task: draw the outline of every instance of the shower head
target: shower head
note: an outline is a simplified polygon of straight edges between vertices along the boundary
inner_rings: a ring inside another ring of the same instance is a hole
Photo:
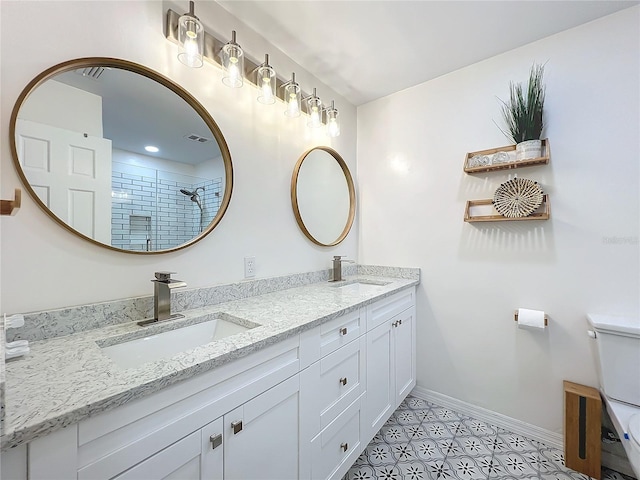
[[[197,188],[192,191],[191,191],[184,189],[180,189],[180,192],[185,195],[190,197],[199,196],[198,191],[198,190],[202,190],[204,194],[204,187],[197,187]]]
[[[188,196],[189,196],[191,201],[197,204],[201,211],[202,211],[202,205],[198,191],[200,188],[204,193],[204,187],[197,187],[197,188],[192,191],[191,191],[184,189],[180,189],[180,191],[183,195]]]

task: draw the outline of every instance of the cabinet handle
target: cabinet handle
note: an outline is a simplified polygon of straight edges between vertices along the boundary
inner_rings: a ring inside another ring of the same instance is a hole
[[[348,450],[348,444],[349,443],[345,442],[341,444],[340,447],[344,453],[345,452]]]
[[[340,333],[340,334],[344,336],[345,335],[347,335],[348,329],[347,331],[347,327],[343,327],[339,329]]]
[[[392,323],[393,328],[394,327],[397,327],[398,326],[398,322],[396,321]]]
[[[210,436],[210,441],[212,445],[212,449],[214,449],[222,445],[223,439],[222,433],[217,435],[213,436]]]
[[[347,383],[347,377],[342,377],[344,378],[340,378],[339,383],[341,383],[341,385],[345,386]]]
[[[399,325],[402,325],[402,319],[401,319],[399,320],[398,321]]]
[[[241,420],[237,421],[235,421],[231,423],[231,427],[233,431],[234,434],[238,434],[241,430],[242,432],[243,425]]]

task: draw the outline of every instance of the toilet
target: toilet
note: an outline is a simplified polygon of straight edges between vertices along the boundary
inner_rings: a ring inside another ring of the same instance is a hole
[[[640,318],[599,314],[588,314],[587,319],[591,329],[587,332],[595,341],[599,382],[602,396],[608,412],[629,459],[632,468],[637,478],[640,478]]]

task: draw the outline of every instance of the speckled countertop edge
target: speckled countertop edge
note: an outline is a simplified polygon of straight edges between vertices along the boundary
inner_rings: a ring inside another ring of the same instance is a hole
[[[159,360],[128,369],[121,368],[103,354],[97,343],[111,337],[129,334],[141,328],[132,322],[104,327],[69,335],[31,343],[31,354],[24,358],[9,362],[6,366],[6,405],[2,451],[20,445],[82,420],[158,391],[174,383],[205,372],[297,334],[332,319],[419,283],[417,279],[360,275],[356,277],[389,283],[364,293],[341,290],[334,284],[323,282],[278,291],[186,311],[186,319],[208,314],[221,313],[243,319],[261,326],[184,352],[166,360]]]

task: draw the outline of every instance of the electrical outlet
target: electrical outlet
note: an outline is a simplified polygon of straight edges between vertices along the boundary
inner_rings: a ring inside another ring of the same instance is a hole
[[[251,278],[255,277],[256,268],[255,257],[253,256],[249,256],[244,258],[244,277],[247,278]]]

